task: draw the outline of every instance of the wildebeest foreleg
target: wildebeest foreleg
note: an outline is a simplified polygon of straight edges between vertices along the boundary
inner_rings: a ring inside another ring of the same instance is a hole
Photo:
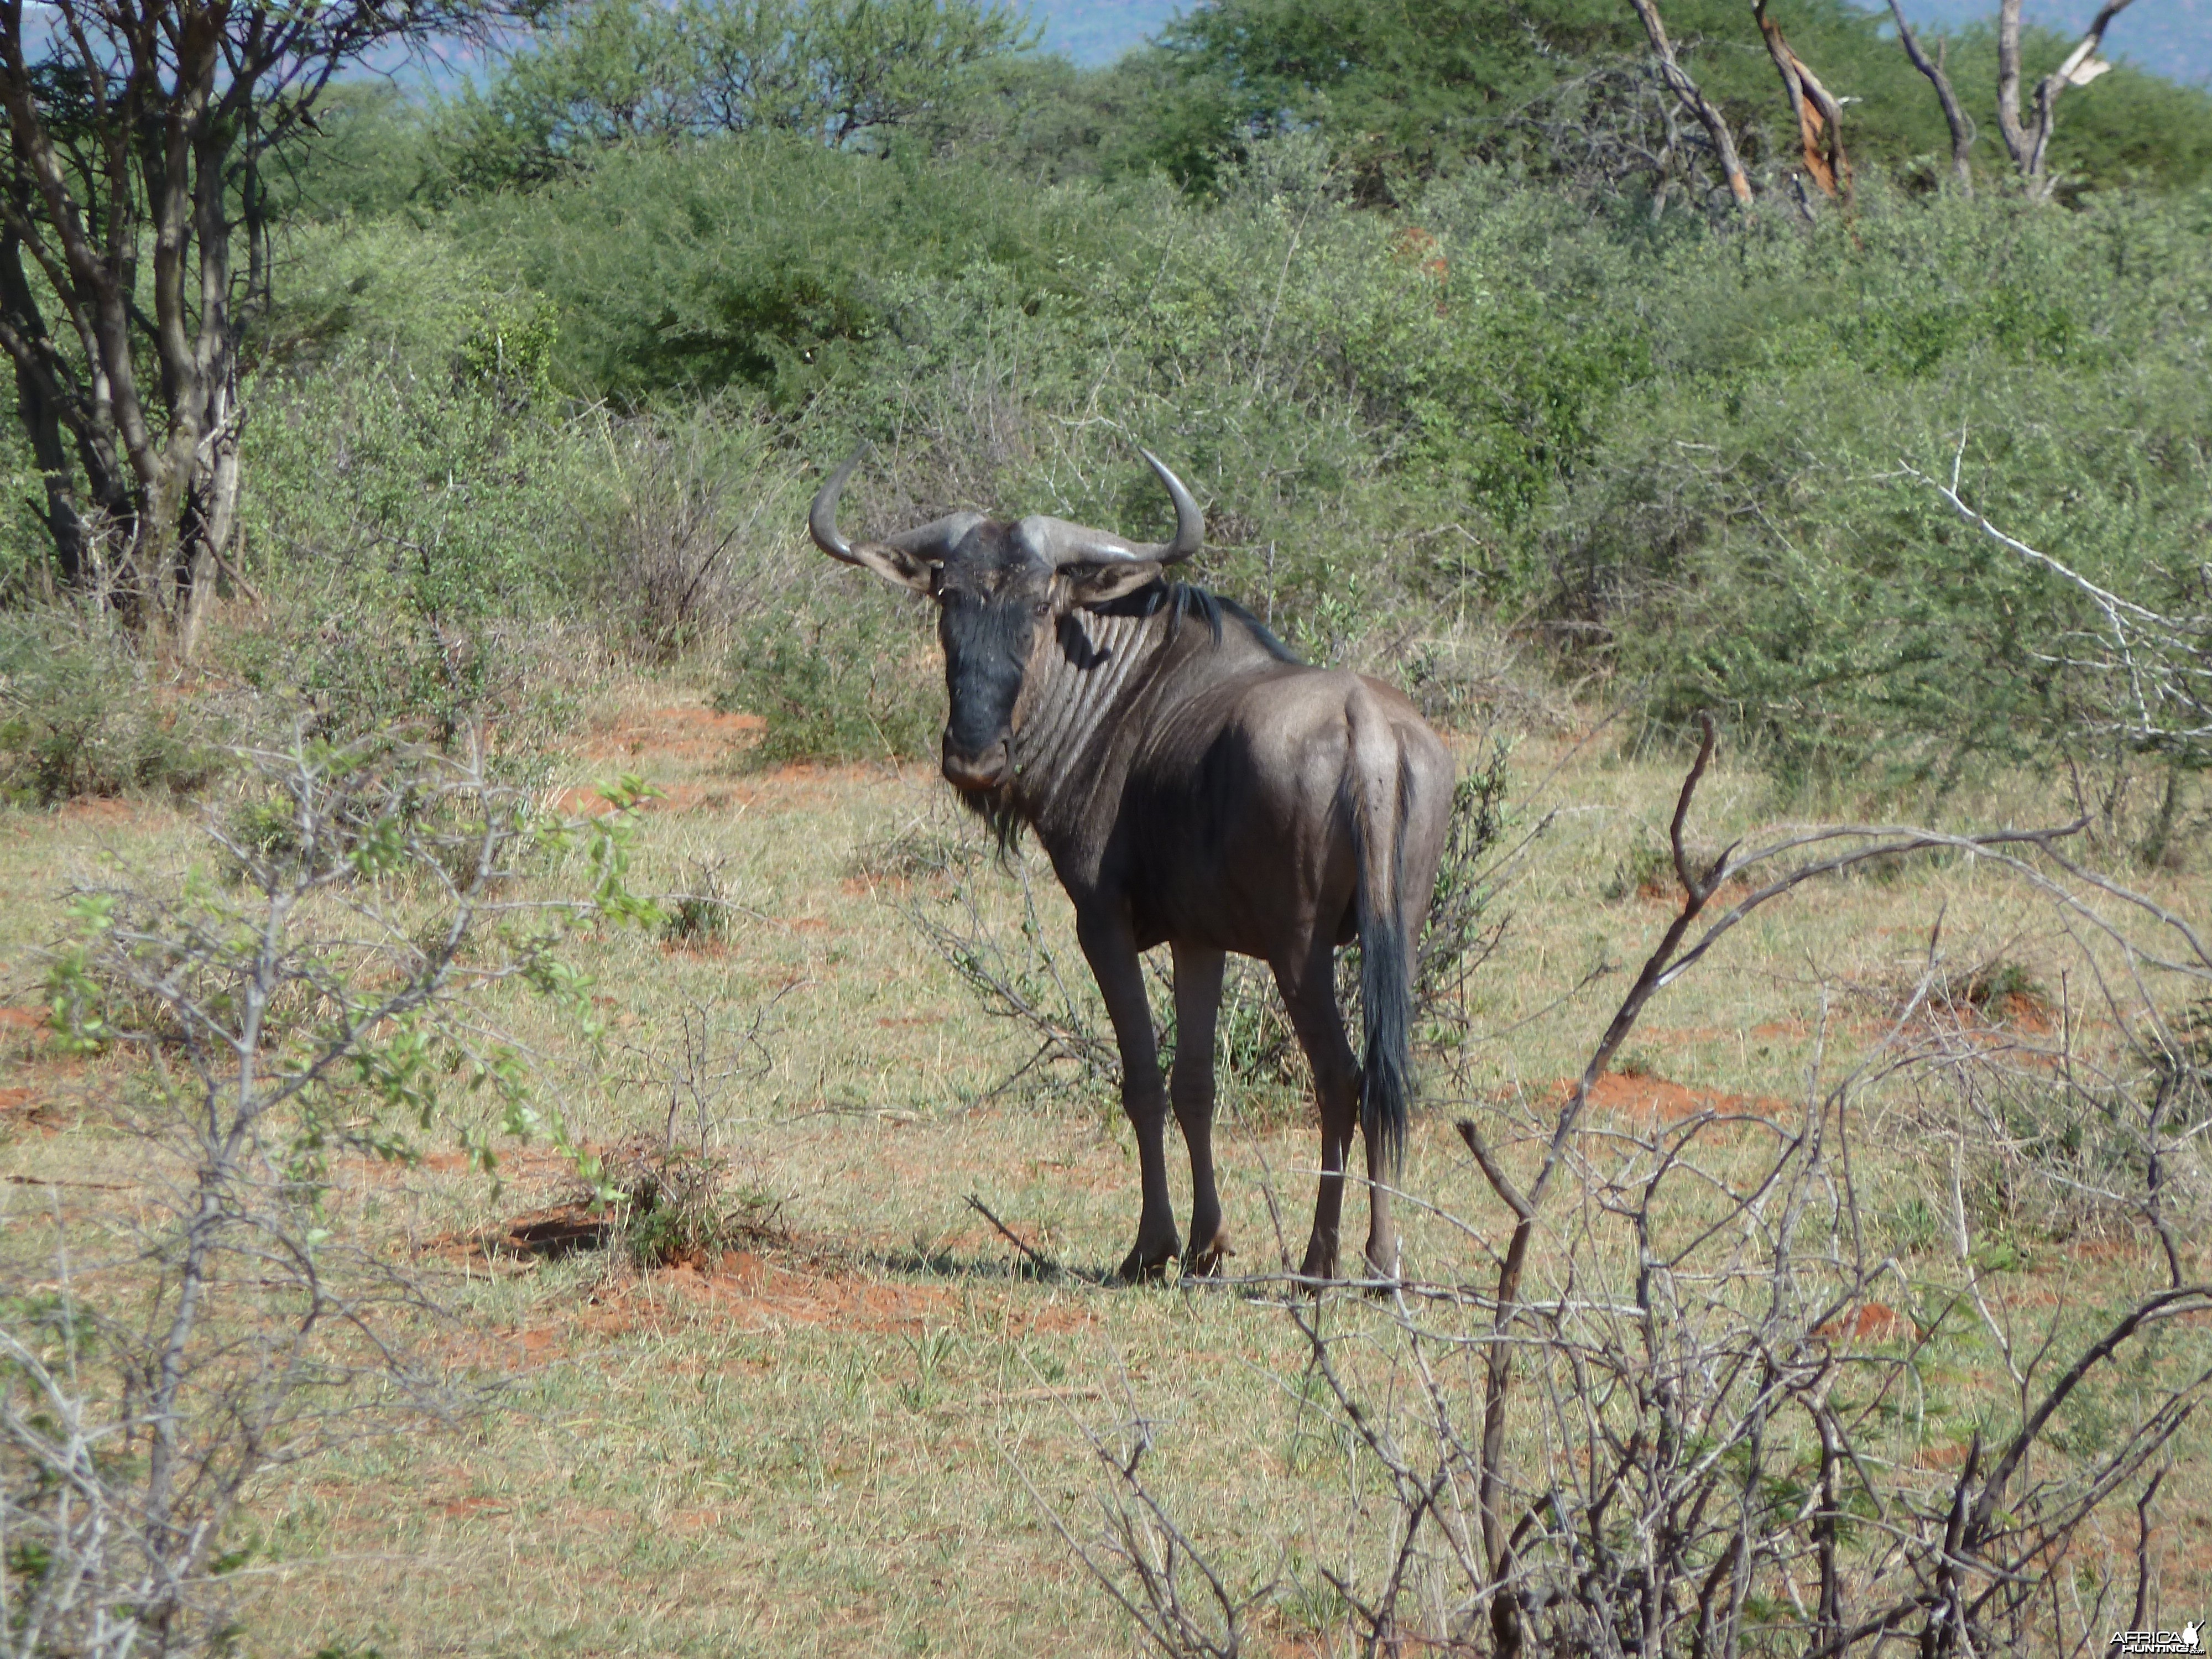
[[[1322,1128],[1321,1170],[1312,1231],[1300,1273],[1309,1277],[1327,1279],[1339,1277],[1340,1231],[1345,1167],[1358,1118],[1358,1073],[1335,1000],[1333,946],[1323,938],[1302,958],[1273,964],[1285,1009],[1314,1073]]]
[[[1186,1270],[1195,1275],[1217,1272],[1224,1256],[1232,1255],[1217,1191],[1212,1146],[1212,1131],[1216,1103],[1214,1070],[1216,1024],[1226,958],[1221,951],[1176,944],[1173,947],[1176,1048],[1170,1086],[1172,1105],[1189,1153],[1193,1180],[1193,1206]]]
[[[1162,1274],[1181,1255],[1165,1167],[1164,1135],[1167,1106],[1139,960],[1127,918],[1078,915],[1078,939],[1098,984],[1115,1032],[1123,1074],[1122,1101],[1136,1139],[1140,1164],[1142,1208],[1137,1243],[1121,1266],[1121,1276],[1130,1283]]]

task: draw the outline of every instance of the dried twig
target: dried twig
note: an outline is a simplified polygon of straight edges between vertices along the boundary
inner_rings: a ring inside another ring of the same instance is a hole
[[[966,1202],[1031,1262],[1042,1278],[1058,1278],[1061,1270],[1059,1264],[1024,1240],[995,1214],[977,1194],[971,1193],[966,1196]]]
[[[2167,615],[2110,591],[2058,560],[2003,532],[1964,500],[1958,487],[1966,439],[1963,433],[1948,483],[1900,461],[1900,472],[1933,489],[1961,520],[2027,563],[2057,576],[2087,599],[2101,617],[2110,645],[2084,660],[2066,656],[2064,641],[2052,641],[2040,657],[2052,666],[2084,668],[2114,683],[2106,702],[2118,718],[2090,723],[2089,729],[2112,732],[2145,749],[2187,750],[2212,739],[2212,617]]]

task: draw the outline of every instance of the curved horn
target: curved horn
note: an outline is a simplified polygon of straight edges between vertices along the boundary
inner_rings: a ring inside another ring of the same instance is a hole
[[[1185,486],[1157,455],[1140,448],[1139,453],[1168,490],[1176,511],[1176,529],[1173,538],[1164,543],[1137,544],[1108,532],[1040,515],[1024,520],[1020,527],[1035,552],[1053,565],[1150,562],[1164,565],[1180,562],[1195,555],[1203,545],[1204,514]]]
[[[872,446],[865,444],[832,473],[813,500],[809,512],[808,526],[811,537],[822,551],[842,562],[858,565],[863,563],[836,525],[836,511],[838,496],[850,475],[870,452]]]
[[[837,499],[851,474],[873,447],[866,443],[831,474],[814,499],[809,512],[808,526],[811,538],[823,551],[845,562],[866,566],[868,562],[838,530],[836,520]],[[949,514],[921,526],[884,538],[868,545],[888,545],[905,554],[933,562],[941,562],[969,530],[983,520],[983,515],[970,511]]]
[[[986,520],[986,515],[972,511],[962,511],[949,514],[916,527],[883,538],[883,542],[909,554],[933,562],[942,562],[969,530]]]
[[[1205,526],[1204,514],[1179,478],[1152,452],[1140,448],[1139,453],[1167,489],[1176,511],[1176,532],[1170,542],[1148,548],[1143,556],[1158,559],[1162,563],[1179,562],[1194,556],[1202,548]]]

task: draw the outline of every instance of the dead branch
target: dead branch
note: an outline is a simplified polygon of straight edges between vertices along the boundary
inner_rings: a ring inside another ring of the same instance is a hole
[[[1939,39],[1936,57],[1930,60],[1905,15],[1900,0],[1888,0],[1901,46],[1916,70],[1929,81],[1936,92],[1951,137],[1953,174],[1962,192],[1971,198],[1973,191],[1969,155],[1976,136],[1975,126],[1959,102],[1943,64],[1946,43]]]
[[[2036,85],[2034,124],[2032,129],[2023,123],[2020,109],[2021,0],[2000,0],[1997,32],[1998,77],[1997,111],[2000,130],[2010,155],[2032,200],[2047,200],[2053,185],[2048,172],[2048,149],[2054,131],[2057,100],[2068,87],[2085,87],[2112,67],[2096,55],[2111,23],[2133,0],[2106,0],[2086,33],[2057,67]]]
[[[415,1134],[442,1121],[458,1129],[488,1171],[492,1137],[542,1121],[520,1054],[466,1008],[472,993],[525,982],[574,1006],[583,996],[552,953],[564,921],[647,914],[622,884],[628,820],[579,826],[599,876],[592,900],[537,905],[503,896],[523,851],[565,844],[520,794],[488,781],[480,760],[301,746],[289,753],[243,755],[262,785],[252,814],[208,826],[233,882],[158,883],[121,868],[68,895],[70,930],[46,955],[57,1027],[78,1051],[121,1050],[141,1063],[110,1103],[112,1121],[142,1146],[136,1203],[54,1223],[55,1296],[9,1309],[0,1339],[0,1528],[10,1540],[3,1654],[193,1652],[222,1639],[227,1584],[219,1547],[252,1480],[413,1408],[437,1409],[448,1391],[386,1328],[441,1312],[408,1264],[334,1236],[323,1205],[333,1150],[389,1159],[416,1156]],[[448,1077],[490,1108],[459,1115],[438,1093]],[[76,1274],[79,1243],[100,1251],[100,1273]]]
[[[1680,65],[1657,8],[1656,0],[1632,0],[1660,65],[1661,73],[1671,92],[1707,133],[1734,199],[1740,208],[1748,209],[1753,202],[1753,193],[1733,137],[1722,113]]]
[[[2067,848],[2084,823],[1969,835],[1878,824],[1786,830],[1693,864],[1687,822],[1714,752],[1709,726],[1679,794],[1668,838],[1682,902],[1562,1103],[1511,1119],[1534,1167],[1522,1176],[1495,1127],[1459,1126],[1480,1176],[1511,1219],[1505,1238],[1428,1206],[1484,1260],[1486,1284],[1376,1283],[1366,1297],[1321,1298],[1288,1273],[1203,1284],[1267,1294],[1300,1336],[1304,1376],[1280,1382],[1348,1455],[1346,1559],[1313,1569],[1334,1592],[1354,1651],[1507,1656],[1534,1652],[1871,1655],[1903,1643],[1929,1655],[2094,1651],[2106,1632],[2107,1601],[2148,1582],[2149,1481],[2212,1385],[2195,1323],[2212,1305],[2194,1255],[2212,1213],[2212,1039],[2159,994],[2203,998],[2212,963],[2187,921],[2082,866]],[[1589,1111],[1595,1085],[1648,1006],[1749,915],[1798,888],[1912,854],[1950,854],[2015,879],[2051,908],[2106,1005],[2108,1052],[2089,1053],[2070,1001],[2052,1044],[1997,1028],[1949,992],[1940,921],[1907,987],[1881,987],[1880,1032],[1843,1077],[1824,1077],[1830,990],[1803,1097],[1650,1122]],[[2132,1237],[2156,1281],[2094,1313],[2008,1293],[1992,1247],[2009,1248],[2007,1214]],[[1953,1153],[1949,1215],[1923,1243],[1862,1182],[1851,1143],[1875,1091],[1892,1120],[1873,1133]],[[1978,1431],[1953,1465],[1930,1419],[1939,1399],[1954,1419],[1962,1342],[2002,1381],[1974,1393]],[[1125,1555],[1105,1559],[1158,1651],[1198,1653]],[[1116,1504],[1154,1539],[1167,1514],[1132,1457],[1116,1463]],[[1723,885],[1768,870],[1774,874],[1708,920]],[[2107,1540],[2102,1519],[2132,1504],[2132,1535]]]
[[[2045,661],[2086,669],[2115,681],[2109,703],[2121,717],[2096,724],[2091,728],[2113,732],[2139,747],[2182,750],[2212,739],[2212,617],[2168,615],[2112,592],[2056,558],[2004,532],[1965,501],[1958,489],[1965,444],[1963,433],[1949,482],[1941,481],[1902,461],[1900,472],[1934,490],[1961,520],[2027,564],[2055,575],[2088,600],[2103,619],[2105,635],[2090,657],[2074,660],[2063,656],[2063,642],[2054,642]]]
[[[1243,1612],[1273,1591],[1270,1584],[1241,1600],[1231,1595],[1216,1569],[1194,1545],[1143,1478],[1142,1461],[1152,1446],[1152,1424],[1135,1417],[1123,1428],[1127,1449],[1117,1453],[1097,1431],[1085,1431],[1105,1485],[1097,1499],[1103,1527],[1095,1539],[1079,1538],[1017,1462],[1013,1467],[1051,1527],[1152,1647],[1167,1659],[1235,1659],[1241,1651]],[[1195,1578],[1203,1599],[1191,1591]]]
[[[988,1207],[978,1195],[972,1193],[967,1195],[965,1201],[1033,1264],[1042,1278],[1058,1278],[1060,1272],[1059,1264],[1018,1236]]]
[[[1842,106],[1790,46],[1780,27],[1767,14],[1767,0],[1753,0],[1753,16],[1781,79],[1799,132],[1801,149],[1807,169],[1824,194],[1849,204],[1852,184],[1850,168],[1842,137]]]

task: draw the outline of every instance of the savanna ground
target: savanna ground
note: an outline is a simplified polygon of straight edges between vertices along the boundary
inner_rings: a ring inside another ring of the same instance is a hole
[[[606,928],[575,943],[610,1040],[594,1058],[515,996],[492,1013],[523,1039],[574,1133],[602,1150],[704,1135],[748,1232],[658,1267],[591,1250],[546,1261],[484,1255],[471,1239],[578,1194],[574,1169],[544,1146],[507,1151],[496,1190],[459,1156],[337,1166],[331,1224],[414,1266],[447,1312],[406,1332],[459,1376],[505,1381],[495,1403],[371,1437],[256,1484],[236,1534],[244,1652],[1027,1654],[1129,1651],[1134,1637],[1050,1522],[1093,1535],[1103,1443],[1149,1422],[1151,1486],[1239,1595],[1273,1586],[1247,1617],[1249,1651],[1347,1652],[1342,1601],[1321,1570],[1369,1567],[1395,1512],[1314,1382],[1276,1287],[1124,1290],[1107,1282],[1135,1224],[1134,1149],[1108,1089],[1050,1064],[1001,1089],[1035,1045],[978,1004],[902,913],[966,882],[1002,925],[1018,914],[1018,891],[927,765],[750,768],[750,716],[719,714],[681,684],[631,679],[590,690],[556,759],[550,801],[586,805],[594,781],[632,772],[659,792],[641,814],[635,884],[668,894],[712,885],[736,908],[722,937]],[[2018,882],[1954,859],[1811,884],[1756,915],[1655,1003],[1595,1097],[1589,1135],[1741,1108],[1784,1117],[1883,1039],[1935,957],[1953,1017],[1990,1048],[2095,1050],[2097,1012],[2057,914]],[[1509,1219],[1450,1126],[1473,1114],[1518,1168],[1529,1160],[1509,1107],[1554,1098],[1576,1073],[1674,902],[1660,860],[1682,758],[1634,756],[1600,719],[1577,715],[1517,735],[1505,846],[1549,821],[1497,877],[1505,933],[1469,982],[1470,1038],[1453,1061],[1432,1059],[1405,1174],[1408,1273],[1452,1283],[1488,1273],[1456,1215],[1494,1245]],[[0,930],[8,959],[2,1204],[9,1276],[50,1275],[56,1218],[88,1258],[139,1186],[139,1149],[110,1124],[124,1061],[62,1056],[37,994],[64,884],[120,863],[171,873],[208,858],[194,811],[88,799],[0,818]],[[1899,1443],[1929,1471],[1956,1468],[1971,1431],[2018,1410],[1986,1330],[1968,1320],[1917,1331],[1911,1289],[1947,1273],[1947,1149],[1905,1073],[1850,1097],[1848,1127],[1869,1218],[1900,1264],[1826,1339],[1915,1359],[1925,1391]],[[1997,1209],[1974,1218],[1979,1282],[2000,1326],[2072,1340],[2160,1273],[2147,1235]],[[1220,1176],[1242,1272],[1276,1264],[1267,1194],[1278,1193],[1294,1259],[1310,1201],[1314,1129],[1299,1090],[1249,1076],[1224,1080]],[[2154,1516],[2165,1607],[2194,1615],[2212,1584],[2212,1484],[2197,1426],[2184,1427]],[[1722,760],[1696,802],[1691,838],[1706,848],[1798,812],[1765,774]],[[2063,822],[2072,807],[2020,779],[1942,804],[1957,823]],[[2135,1514],[2122,1500],[2084,1535],[2077,1575],[2132,1572]],[[2129,880],[2185,917],[2206,913],[2206,878],[2185,861]],[[2212,1335],[2200,1322],[2166,1333],[2160,1366],[2201,1370]],[[1064,1272],[1042,1275],[965,1202],[972,1193]],[[669,1085],[705,1018],[707,1104]],[[1056,890],[1030,852],[1049,933],[1074,967]],[[1372,1301],[1332,1295],[1322,1318],[1348,1328],[1380,1319]],[[1720,1123],[1717,1168],[1756,1151]],[[1484,750],[1458,735],[1463,771]]]

